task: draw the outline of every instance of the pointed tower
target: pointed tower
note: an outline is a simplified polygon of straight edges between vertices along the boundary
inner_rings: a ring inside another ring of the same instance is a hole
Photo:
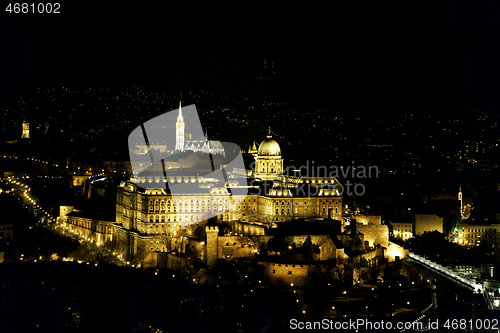
[[[461,183],[459,186],[458,199],[460,202],[460,211],[461,217],[462,219],[464,218],[463,205],[462,194],[461,187]]]
[[[256,142],[254,141],[253,140],[253,144],[249,151],[249,153],[253,155],[254,159],[255,158],[257,157],[257,153],[258,151],[256,146]]]
[[[182,115],[181,102],[179,102],[179,112],[176,123],[176,145],[175,149],[178,150],[183,151],[184,149],[184,133],[185,125],[184,120]]]
[[[202,151],[205,153],[209,153],[209,147],[208,134],[208,130],[206,129],[204,133],[203,143],[202,147]]]

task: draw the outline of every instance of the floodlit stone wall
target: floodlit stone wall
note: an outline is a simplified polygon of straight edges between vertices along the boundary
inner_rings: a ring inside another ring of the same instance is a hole
[[[389,243],[389,229],[387,225],[362,225],[357,223],[356,228],[358,231],[364,235],[364,241],[368,241],[370,246],[374,246],[378,244],[384,247],[387,247]]]
[[[313,270],[323,270],[325,266],[315,263],[313,264],[305,262],[286,263],[268,262],[259,263],[265,266],[264,275],[264,282],[267,283],[279,285],[284,285],[292,287],[297,287],[305,285],[308,283],[308,278]]]
[[[369,225],[381,225],[381,216],[379,215],[357,215],[356,218],[356,220],[358,224]]]

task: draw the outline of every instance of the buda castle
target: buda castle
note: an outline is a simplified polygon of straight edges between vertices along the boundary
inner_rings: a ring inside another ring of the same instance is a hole
[[[295,220],[326,221],[338,221],[343,232],[346,223],[342,216],[342,197],[338,190],[339,182],[333,177],[300,177],[286,175],[280,145],[273,139],[270,131],[265,139],[258,146],[255,142],[248,153],[242,153],[234,145],[207,140],[195,141],[185,140],[183,112],[180,107],[176,123],[176,144],[174,156],[177,160],[169,160],[170,164],[146,169],[140,173],[136,173],[127,181],[122,181],[117,189],[115,221],[97,221],[86,218],[73,211],[72,207],[61,207],[60,221],[63,228],[102,245],[112,242],[129,258],[133,258],[144,267],[160,267],[174,254],[196,249],[199,258],[205,260],[211,265],[218,259],[229,259],[240,256],[254,256],[258,251],[258,245],[268,241],[267,231],[283,223],[288,223]],[[220,223],[232,226],[227,239],[219,237],[219,228],[213,224],[213,217]],[[231,167],[231,161],[236,159],[239,154],[243,154],[244,168]],[[213,177],[218,171],[225,177]],[[182,185],[180,192],[175,185]],[[211,225],[206,223],[212,218]]]

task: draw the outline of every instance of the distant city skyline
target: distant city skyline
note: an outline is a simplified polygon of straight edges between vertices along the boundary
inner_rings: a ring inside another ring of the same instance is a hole
[[[357,113],[431,110],[435,112],[451,111],[455,107],[477,108],[495,110],[500,104],[498,89],[500,48],[497,42],[500,38],[499,4],[458,3],[453,1],[430,3],[411,1],[399,3],[380,3],[366,2],[360,6],[347,1],[339,1],[328,7],[314,6],[298,3],[273,3],[264,7],[231,5],[222,8],[206,4],[177,4],[108,2],[97,7],[84,2],[62,5],[61,14],[29,15],[2,13],[0,40],[6,49],[1,65],[0,98],[5,101],[40,87],[46,89],[54,86],[119,88],[138,86],[164,92],[206,90],[246,97],[258,95],[269,100],[292,103],[301,106],[317,107],[330,103],[342,114]],[[261,75],[263,60],[273,62],[276,73],[272,83],[254,79]]]

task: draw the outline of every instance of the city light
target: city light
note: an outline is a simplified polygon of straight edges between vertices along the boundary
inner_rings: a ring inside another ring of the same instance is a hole
[[[6,215],[0,225],[1,261],[6,272],[5,301],[15,294],[19,301],[11,309],[41,330],[49,309],[63,309],[56,324],[68,329],[92,329],[96,301],[92,287],[99,281],[108,281],[103,297],[112,296],[119,307],[108,307],[109,326],[156,332],[169,328],[167,320],[191,313],[190,330],[200,330],[198,323],[223,323],[211,329],[235,326],[238,331],[266,331],[281,318],[300,318],[304,324],[326,319],[336,323],[362,316],[366,319],[413,316],[417,323],[462,311],[477,319],[500,306],[500,279],[493,265],[500,260],[496,236],[500,231],[500,211],[494,201],[498,191],[500,103],[494,95],[498,53],[491,45],[493,37],[479,28],[496,26],[495,8],[483,7],[480,12],[449,4],[437,22],[426,4],[416,11],[406,3],[382,16],[377,3],[367,7],[372,15],[351,16],[363,9],[331,11],[339,17],[325,19],[330,11],[318,9],[314,21],[303,11],[287,15],[304,24],[293,37],[298,51],[325,42],[323,36],[335,36],[334,26],[356,26],[335,40],[335,54],[317,56],[283,49],[288,40],[266,28],[275,25],[285,32],[297,30],[272,6],[261,12],[239,8],[244,17],[226,26],[229,35],[212,30],[232,10],[203,7],[206,23],[190,20],[188,29],[166,29],[184,26],[180,17],[193,9],[172,11],[169,25],[160,24],[165,8],[149,4],[147,10],[114,15],[104,6],[96,26],[96,17],[78,18],[63,8],[69,16],[68,37],[78,25],[76,48],[66,49],[39,33],[34,48],[5,47],[6,64],[15,69],[25,68],[20,77],[7,70],[2,113],[0,195]],[[171,53],[172,57],[150,56],[147,49],[128,52],[137,36],[160,55]],[[479,69],[467,52],[449,52],[469,45],[472,36],[476,58],[484,60]],[[272,313],[279,299],[289,300],[276,318],[252,316],[259,313]],[[56,5],[8,4],[22,12]],[[138,288],[131,305],[120,281],[129,281],[126,287]],[[90,78],[106,83],[107,88],[81,86]],[[30,317],[29,305],[47,304]],[[7,325],[18,324],[7,306]],[[7,24],[4,36],[16,36],[16,30]],[[60,289],[62,278],[78,283]],[[209,53],[191,46],[212,44]],[[168,77],[168,85],[156,83],[160,77]],[[144,71],[130,63],[149,64]],[[43,21],[37,31],[50,31]],[[49,57],[61,66],[44,64]],[[132,314],[135,303],[144,308]],[[245,311],[231,311],[239,303]],[[176,69],[165,71],[166,61]],[[167,319],[150,314],[169,314]],[[144,27],[159,30],[154,35]]]

